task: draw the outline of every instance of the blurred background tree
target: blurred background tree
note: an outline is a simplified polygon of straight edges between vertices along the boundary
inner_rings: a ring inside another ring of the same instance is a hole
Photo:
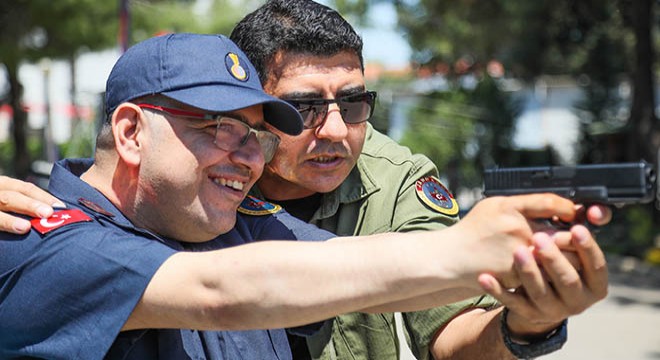
[[[69,59],[75,57],[78,48],[87,45],[92,49],[110,45],[109,36],[114,33],[103,29],[103,25],[108,23],[111,12],[104,11],[103,6],[94,1],[73,1],[67,0],[55,2],[44,0],[13,0],[0,3],[0,61],[4,65],[7,75],[8,88],[2,99],[4,103],[10,103],[13,112],[12,131],[14,146],[13,167],[16,176],[23,178],[28,175],[31,160],[27,148],[27,114],[21,104],[22,86],[18,79],[18,67],[22,61],[35,61],[43,57],[59,57]],[[94,22],[80,22],[80,18],[96,18]]]
[[[657,162],[657,150],[660,145],[660,133],[655,113],[654,41],[652,35],[658,31],[658,20],[654,14],[655,0],[596,0],[574,1],[568,0],[546,1],[498,0],[483,2],[472,0],[439,1],[431,0],[407,1],[393,0],[336,0],[335,4],[343,11],[350,13],[363,23],[368,23],[366,16],[368,7],[381,2],[390,2],[397,8],[398,26],[413,48],[412,61],[416,66],[444,76],[453,82],[452,90],[457,90],[458,81],[467,75],[476,77],[477,81],[493,81],[487,76],[489,63],[496,61],[506,69],[506,76],[532,83],[541,75],[569,75],[582,85],[586,100],[576,104],[576,112],[582,119],[586,138],[592,129],[612,128],[625,133],[624,151],[606,154],[597,141],[585,141],[581,143],[589,146],[579,150],[583,161],[636,161],[643,158],[653,163]],[[620,101],[617,87],[623,77],[630,80],[632,103],[625,115],[625,121],[621,121]],[[494,159],[499,163],[507,163],[499,154]]]
[[[47,59],[67,60],[71,70],[71,80],[76,78],[76,60],[82,53],[118,47],[120,20],[128,22],[129,45],[160,33],[169,32],[193,32],[228,33],[238,19],[244,15],[244,8],[231,1],[214,1],[210,10],[204,13],[195,13],[195,0],[126,0],[108,1],[86,0],[5,0],[0,3],[0,62],[4,67],[8,85],[0,95],[0,104],[10,104],[13,113],[12,130],[12,161],[6,173],[24,179],[30,174],[30,164],[37,158],[44,157],[41,153],[45,145],[43,136],[30,136],[27,126],[27,114],[22,102],[22,85],[17,77],[20,63],[33,63]],[[75,80],[70,90],[74,110],[76,95]],[[119,17],[122,4],[128,10],[125,17]],[[78,129],[75,114],[72,129]]]
[[[516,150],[512,140],[514,120],[520,113],[520,99],[511,96],[512,78],[531,88],[540,77],[569,76],[579,87],[584,95],[573,103],[573,112],[580,120],[580,139],[577,143],[576,163],[638,161],[643,159],[657,165],[660,146],[660,127],[656,117],[655,90],[655,50],[659,22],[655,10],[658,0],[558,0],[552,1],[496,0],[491,1],[463,0],[444,1],[430,0],[336,0],[334,5],[364,25],[369,25],[368,11],[370,6],[386,2],[397,9],[399,30],[404,34],[412,49],[412,63],[418,73],[437,83],[438,76],[445,82],[442,86],[418,93],[419,99],[411,111],[408,126],[401,141],[416,151],[428,154],[440,169],[451,190],[455,192],[480,184],[481,169],[494,165],[553,165],[560,159],[551,150],[531,156]],[[616,210],[613,231],[600,233],[600,240],[619,252],[642,256],[660,230],[658,226],[659,213],[650,205]],[[491,64],[502,64],[503,73],[491,68]]]

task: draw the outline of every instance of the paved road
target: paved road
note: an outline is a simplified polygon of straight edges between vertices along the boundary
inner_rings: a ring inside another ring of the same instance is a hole
[[[562,350],[541,358],[544,360],[660,360],[660,268],[647,265],[635,259],[608,255],[609,279],[609,292],[607,298],[593,306],[582,314],[569,319],[568,341]]]
[[[544,360],[660,360],[660,269],[646,266],[637,262],[619,258],[611,258],[607,260],[610,267],[610,283],[608,297],[581,314],[573,317],[569,320],[568,341],[560,351],[540,358]],[[401,360],[410,360],[415,358],[404,349]]]
[[[569,319],[569,339],[562,350],[541,358],[547,360],[553,359],[558,360],[656,360],[660,359],[660,289],[643,289],[629,286],[612,284],[610,288],[608,297],[584,313]]]

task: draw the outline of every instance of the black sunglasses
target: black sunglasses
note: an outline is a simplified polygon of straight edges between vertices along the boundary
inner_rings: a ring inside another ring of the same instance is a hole
[[[312,129],[318,127],[325,121],[330,104],[337,103],[340,110],[340,113],[344,122],[350,124],[355,124],[363,122],[369,119],[373,113],[377,93],[374,91],[366,91],[366,92],[342,96],[335,99],[283,99],[297,109],[300,113],[303,119],[304,129]]]

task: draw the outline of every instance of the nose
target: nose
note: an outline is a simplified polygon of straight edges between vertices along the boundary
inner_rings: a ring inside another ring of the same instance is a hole
[[[255,134],[251,133],[248,137],[247,142],[241,146],[239,146],[233,151],[229,152],[229,157],[232,162],[243,165],[251,169],[255,173],[260,174],[265,164],[264,154],[260,144]]]
[[[338,142],[344,140],[348,133],[348,128],[341,115],[341,112],[337,104],[330,104],[325,118],[322,124],[317,128],[315,133],[318,138],[329,140],[333,142]]]

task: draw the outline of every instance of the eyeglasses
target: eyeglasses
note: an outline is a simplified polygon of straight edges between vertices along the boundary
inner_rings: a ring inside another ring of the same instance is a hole
[[[343,96],[333,99],[283,99],[297,109],[300,113],[303,119],[303,124],[305,129],[312,129],[321,125],[326,119],[330,104],[335,103],[338,105],[343,121],[348,124],[355,124],[363,122],[369,119],[373,113],[375,101],[377,94],[375,91],[365,91],[367,92]]]
[[[247,143],[251,134],[254,133],[261,147],[266,164],[271,161],[274,155],[281,139],[275,134],[269,131],[255,129],[243,121],[223,114],[213,114],[201,113],[190,111],[149,104],[137,104],[138,107],[158,111],[173,116],[196,119],[209,120],[216,120],[214,144],[222,150],[230,152],[235,151]]]

